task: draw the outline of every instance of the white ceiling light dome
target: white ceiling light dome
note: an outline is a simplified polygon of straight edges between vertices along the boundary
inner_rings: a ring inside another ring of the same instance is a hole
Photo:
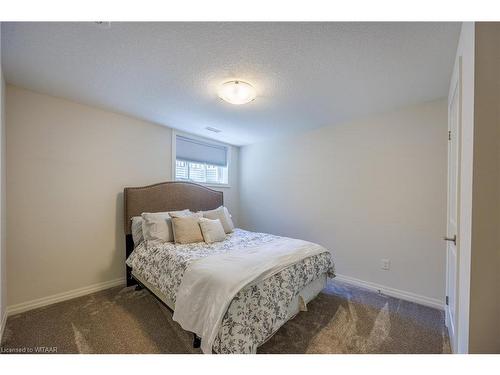
[[[233,80],[222,83],[219,88],[218,94],[220,98],[227,102],[235,105],[239,105],[248,103],[252,101],[256,98],[256,91],[254,87],[249,83],[241,80]]]

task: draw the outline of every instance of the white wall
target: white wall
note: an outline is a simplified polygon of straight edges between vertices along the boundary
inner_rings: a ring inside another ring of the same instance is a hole
[[[6,265],[6,200],[5,175],[6,171],[5,162],[5,108],[5,86],[1,64],[1,22],[0,25],[0,110],[1,108],[0,115],[0,341],[2,336],[4,326],[6,318],[7,294],[7,288],[6,284],[7,280]]]
[[[354,279],[404,291],[426,303],[443,306],[445,287],[445,245],[442,239],[446,226],[447,105],[445,100],[439,100],[358,121],[302,133],[283,139],[242,147],[240,151],[240,222],[243,228],[310,240],[322,244],[333,252],[337,273]],[[380,262],[383,257],[391,260],[391,271],[381,271]]]
[[[171,129],[115,113],[7,85],[6,111],[8,218],[9,225],[7,234],[8,296],[9,308],[34,300],[101,283],[123,278],[125,270],[122,191],[125,186],[138,186],[171,180]],[[238,148],[232,148],[234,164],[230,176],[231,189],[225,189],[225,202],[236,218],[238,214],[237,170]]]

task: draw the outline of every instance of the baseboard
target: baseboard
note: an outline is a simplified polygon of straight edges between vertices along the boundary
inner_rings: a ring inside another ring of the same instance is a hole
[[[65,292],[21,303],[7,307],[7,314],[4,314],[10,316],[19,313],[60,302],[64,301],[113,287],[122,285],[125,286],[125,278],[119,278],[117,279],[99,283]]]
[[[1,316],[0,327],[0,342],[1,344],[2,340],[6,323],[8,313],[6,310],[3,314],[2,318]]]
[[[335,279],[356,286],[378,292],[393,297],[408,301],[427,306],[442,310],[444,310],[444,302],[438,299],[432,298],[401,290],[362,280],[347,276],[337,274]]]
[[[125,285],[125,278],[120,278],[113,280],[99,283],[46,297],[41,298],[6,307],[7,311],[2,318],[0,328],[0,340],[3,333],[7,316],[8,316],[64,301],[120,285]],[[351,277],[337,274],[336,279],[343,282],[398,298],[438,309],[444,310],[444,303],[438,299],[432,298],[370,282],[365,281]]]

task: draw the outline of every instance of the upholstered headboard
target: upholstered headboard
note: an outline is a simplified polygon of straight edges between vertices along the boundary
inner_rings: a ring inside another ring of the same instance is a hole
[[[134,216],[139,216],[144,212],[162,212],[189,209],[195,211],[215,209],[223,204],[223,193],[200,185],[188,182],[164,182],[156,184],[142,187],[129,187],[124,189],[125,232],[125,234],[131,234],[131,218]]]
[[[135,216],[139,216],[144,212],[162,212],[189,209],[192,211],[211,210],[223,205],[223,193],[194,183],[186,182],[164,182],[162,183],[140,187],[128,187],[124,189],[124,228],[126,239],[126,257],[128,257],[133,250],[133,242],[131,232],[131,218]],[[127,266],[127,285],[135,284],[131,277],[130,269]]]

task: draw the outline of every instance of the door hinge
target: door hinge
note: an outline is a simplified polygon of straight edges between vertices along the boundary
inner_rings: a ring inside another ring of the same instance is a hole
[[[448,140],[451,141],[451,130],[449,130],[448,133]]]
[[[445,300],[446,305],[449,305],[449,297],[447,296],[446,295]]]

